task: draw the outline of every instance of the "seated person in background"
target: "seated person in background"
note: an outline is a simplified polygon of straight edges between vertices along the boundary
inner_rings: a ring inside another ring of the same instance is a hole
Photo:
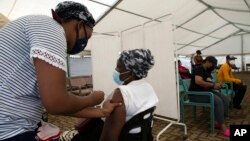
[[[190,89],[190,91],[208,91],[213,93],[214,95],[214,109],[215,117],[217,121],[215,128],[219,128],[221,129],[220,134],[226,137],[230,137],[230,132],[228,128],[226,127],[224,119],[224,115],[227,111],[228,107],[228,100],[226,96],[215,91],[213,90],[218,90],[222,87],[220,83],[213,83],[211,74],[212,70],[214,70],[217,64],[217,62],[216,58],[212,56],[208,56],[203,62],[203,64],[195,69],[191,82]],[[199,102],[209,102],[210,100],[208,96],[190,96],[190,101]]]
[[[233,99],[234,108],[239,109],[241,109],[241,105],[240,105],[245,94],[247,86],[245,85],[243,85],[242,81],[239,79],[234,77],[232,73],[232,66],[236,63],[234,62],[236,58],[232,56],[228,55],[226,57],[226,63],[223,64],[220,68],[218,72],[218,80],[219,82],[228,81],[233,82],[233,88],[235,92],[235,95]]]
[[[180,60],[178,60],[178,70],[180,75],[182,79],[191,79],[191,72],[190,74],[189,69],[185,68],[187,67],[182,66],[182,64]]]
[[[197,50],[196,52],[196,56],[194,58],[195,66],[197,67],[201,65],[202,65],[203,58],[202,58],[201,54],[202,54],[200,50]]]
[[[120,133],[123,127],[127,121],[137,114],[146,110],[154,106],[158,103],[158,99],[156,94],[152,86],[144,79],[147,75],[149,70],[153,67],[154,63],[154,59],[149,49],[135,49],[134,50],[122,51],[117,61],[117,65],[113,74],[113,78],[115,82],[119,85],[117,89],[115,89],[113,94],[110,95],[111,101],[116,102],[123,102],[122,106],[118,107],[112,112],[110,116],[106,118],[100,141],[118,141]],[[136,132],[137,133],[141,131],[140,127]]]

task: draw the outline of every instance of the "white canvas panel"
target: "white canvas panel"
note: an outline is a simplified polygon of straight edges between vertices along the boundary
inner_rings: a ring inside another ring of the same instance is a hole
[[[185,0],[185,5],[181,5],[183,6],[177,10],[173,12],[174,18],[173,23],[176,25],[180,25],[187,21],[199,13],[207,8],[207,7],[202,4],[196,0]]]
[[[171,23],[167,22],[154,26],[145,28],[145,47],[151,50],[153,55],[154,55],[155,60],[155,64],[148,76],[147,79],[153,86],[160,100],[156,110],[156,114],[168,117],[175,119],[179,119],[178,114],[179,110],[177,109],[179,104],[179,100],[177,99],[176,82],[175,67],[174,62],[175,58],[174,53],[173,38],[172,27]]]
[[[247,35],[243,35],[243,48],[244,48],[243,52],[246,53],[250,53],[250,34],[245,34]]]
[[[189,22],[187,24],[183,25],[183,27],[199,32],[206,34],[212,31],[217,28],[221,27],[221,26],[226,24],[226,21],[225,21],[219,17],[213,12],[210,10],[209,10],[205,12],[200,15]]]
[[[172,34],[172,27],[170,23],[160,23],[160,24],[148,26],[143,29],[142,28],[131,32],[127,32],[122,35],[122,41],[123,45],[122,46],[123,50],[138,48],[146,48],[150,49],[155,59],[155,63],[154,67],[150,70],[147,79],[151,83],[155,90],[160,100],[160,101],[156,109],[156,114],[177,119],[178,119],[177,106],[177,98],[175,80],[174,53]]]
[[[105,96],[108,96],[117,86],[114,82],[112,76],[113,71],[115,70],[117,58],[118,58],[118,54],[121,50],[120,45],[120,39],[119,37],[111,36],[104,36],[100,37],[93,37],[91,44],[92,62],[92,66],[93,82],[94,90],[101,90],[105,92]]]
[[[134,30],[130,30],[122,33],[122,40],[121,38],[122,44],[122,50],[134,49],[139,48],[144,48],[144,33],[142,29],[144,27],[140,26],[142,27],[139,27]]]
[[[222,10],[216,9],[217,12],[226,19],[232,22],[241,23],[248,25],[250,25],[250,12],[240,12],[234,11]]]
[[[238,29],[239,31],[239,29],[230,24],[228,25],[227,25],[220,29],[216,31],[209,35],[220,38],[224,38],[229,35],[237,31]]]
[[[139,17],[135,15],[130,14],[119,10],[115,10],[115,9],[107,15],[99,24],[98,22],[98,26],[95,27],[95,31],[101,33],[116,32],[120,32],[127,29],[131,28],[138,25],[141,25],[150,20],[140,17]]]
[[[235,37],[231,37],[227,39],[222,42],[218,43],[215,45],[202,51],[203,54],[206,55],[214,55],[231,54],[240,54],[241,52],[241,40],[239,36],[233,36]]]
[[[215,38],[214,38],[207,36],[203,38],[202,38],[195,42],[191,44],[197,46],[204,46],[205,47],[210,45],[220,40]]]
[[[177,28],[174,32],[174,39],[175,43],[186,44],[187,44],[193,41],[194,40],[195,40],[203,36],[203,35],[188,31],[181,28]]]
[[[202,0],[207,3],[208,3],[208,4],[216,7],[220,7],[232,9],[245,10],[249,10],[247,6],[244,1],[245,0]]]

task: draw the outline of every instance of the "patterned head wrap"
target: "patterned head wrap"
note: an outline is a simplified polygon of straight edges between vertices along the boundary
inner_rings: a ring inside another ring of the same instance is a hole
[[[60,3],[56,6],[55,11],[59,17],[63,19],[63,20],[76,19],[83,20],[86,24],[94,26],[95,25],[95,21],[92,15],[88,10],[87,7],[80,3],[75,2],[71,1],[65,1]]]
[[[124,63],[127,70],[132,71],[132,73],[136,75],[139,78],[144,78],[146,77],[149,70],[150,69],[153,67],[154,63],[154,58],[151,54],[151,51],[148,49],[135,49],[133,50],[129,50],[121,52],[119,59],[120,60]]]

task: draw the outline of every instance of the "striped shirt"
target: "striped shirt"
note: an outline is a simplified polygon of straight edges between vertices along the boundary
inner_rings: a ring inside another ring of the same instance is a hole
[[[37,124],[41,119],[43,108],[40,98],[35,68],[33,64],[33,58],[38,58],[45,61],[54,66],[66,71],[66,42],[64,30],[61,25],[60,25],[50,17],[39,15],[34,16],[26,16],[18,19],[10,23],[1,29],[0,30],[0,141],[28,131],[33,131],[37,128]]]

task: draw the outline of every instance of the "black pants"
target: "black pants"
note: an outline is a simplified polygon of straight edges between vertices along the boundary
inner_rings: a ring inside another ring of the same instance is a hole
[[[37,129],[36,129],[33,131],[28,131],[21,134],[19,134],[13,137],[3,140],[4,141],[37,141],[36,137],[35,139],[37,131],[40,126],[41,128],[41,122],[40,122],[36,125],[38,125]],[[53,141],[57,141],[60,139],[53,139],[55,140],[50,140]]]
[[[234,95],[233,102],[234,106],[236,106],[236,107],[240,105],[242,101],[242,100],[244,97],[247,87],[247,86],[240,83],[240,84],[233,83],[233,88],[235,92],[235,97]]]
[[[36,133],[36,131],[28,131],[30,132],[26,132],[15,136],[8,139],[2,141],[38,141],[35,139]]]

